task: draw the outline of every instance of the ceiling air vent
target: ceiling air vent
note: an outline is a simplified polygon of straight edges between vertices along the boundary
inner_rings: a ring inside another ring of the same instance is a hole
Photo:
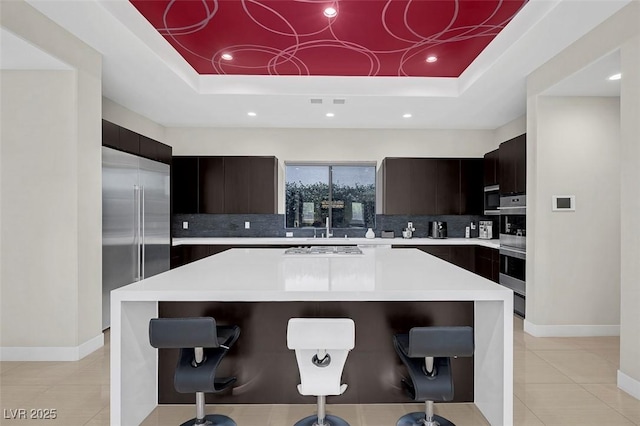
[[[311,98],[310,100],[311,104],[322,104],[323,102],[324,101],[320,98]]]
[[[346,99],[333,99],[333,104],[338,105],[342,105],[346,103]]]

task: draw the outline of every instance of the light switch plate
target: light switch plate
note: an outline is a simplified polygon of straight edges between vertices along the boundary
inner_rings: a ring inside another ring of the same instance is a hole
[[[188,229],[188,225],[189,225],[188,221],[183,221],[182,226],[183,229]]]
[[[250,223],[249,221],[245,221],[244,227],[246,228],[244,229],[250,229]]]

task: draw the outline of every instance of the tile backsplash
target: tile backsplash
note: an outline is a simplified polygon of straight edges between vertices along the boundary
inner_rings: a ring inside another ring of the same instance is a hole
[[[285,218],[280,214],[175,214],[172,218],[172,237],[286,237],[285,232],[293,232],[293,237],[314,237],[314,228],[284,228]],[[470,215],[417,216],[401,215],[376,215],[376,225],[374,229],[376,237],[380,237],[381,231],[386,230],[394,231],[396,237],[401,237],[404,229],[409,221],[413,222],[414,230],[414,237],[427,237],[428,221],[447,221],[448,236],[452,238],[461,238],[465,236],[465,228],[473,222],[477,228],[471,231],[471,237],[478,237],[478,224],[479,220],[494,220],[494,238],[498,238],[497,216],[490,217]],[[355,238],[364,237],[367,228],[355,228],[337,229],[331,229],[335,237],[344,237]],[[324,228],[316,228],[315,232],[318,237],[324,232]],[[188,229],[183,229],[183,222],[188,222]],[[245,229],[245,221],[250,223],[249,229]]]

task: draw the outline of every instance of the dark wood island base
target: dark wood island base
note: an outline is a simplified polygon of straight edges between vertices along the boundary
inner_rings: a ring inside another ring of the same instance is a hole
[[[159,302],[159,317],[180,317],[213,316],[220,325],[235,324],[241,327],[241,336],[220,366],[217,377],[235,376],[239,379],[230,391],[214,395],[207,395],[207,404],[314,404],[314,398],[300,396],[297,390],[299,375],[294,352],[288,349],[286,343],[287,321],[294,317],[339,317],[352,318],[356,325],[356,345],[348,356],[343,375],[343,382],[350,386],[342,396],[328,398],[330,404],[405,403],[411,401],[401,387],[401,378],[407,374],[392,345],[392,334],[406,332],[412,327],[421,326],[474,325],[474,301],[349,301],[301,302]],[[194,394],[178,394],[173,388],[173,375],[179,350],[159,350],[158,369],[158,404],[194,403]],[[472,357],[452,360],[454,376],[455,396],[454,402],[474,402],[474,361]]]

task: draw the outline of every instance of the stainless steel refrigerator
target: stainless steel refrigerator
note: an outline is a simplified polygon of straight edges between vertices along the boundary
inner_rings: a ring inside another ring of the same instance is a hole
[[[103,302],[102,307],[103,329],[110,327],[110,292],[115,289],[168,270],[170,259],[170,171],[168,165],[109,148],[102,147],[102,288]]]

